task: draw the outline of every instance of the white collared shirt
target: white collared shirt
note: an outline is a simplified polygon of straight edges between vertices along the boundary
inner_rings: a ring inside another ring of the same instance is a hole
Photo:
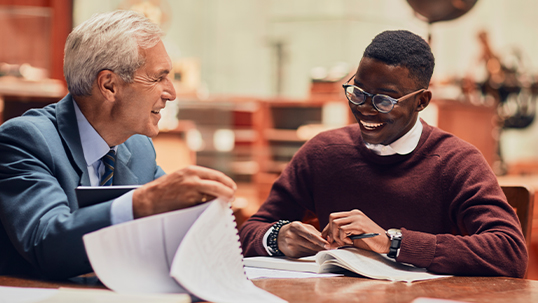
[[[416,122],[412,129],[400,138],[392,143],[388,145],[374,144],[366,143],[366,147],[371,150],[377,153],[378,155],[385,156],[397,154],[402,155],[406,155],[412,152],[417,146],[421,136],[423,128],[422,124],[418,118]]]
[[[86,162],[91,186],[99,186],[100,179],[104,172],[104,165],[100,159],[109,152],[110,148],[106,142],[97,132],[85,117],[75,101],[73,100],[80,137],[85,160]],[[132,196],[133,190],[113,200],[111,208],[111,221],[113,225],[133,220],[132,205]],[[112,148],[116,153],[118,148],[117,146],[116,146]]]

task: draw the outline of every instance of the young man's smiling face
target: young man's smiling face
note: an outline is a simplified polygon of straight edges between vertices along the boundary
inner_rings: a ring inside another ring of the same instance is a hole
[[[150,137],[156,136],[159,132],[158,123],[161,117],[160,111],[164,108],[167,101],[174,100],[176,96],[174,87],[168,76],[172,68],[171,61],[161,40],[156,46],[142,51],[145,57],[145,64],[136,71],[134,75],[134,81],[131,83],[123,83],[121,96],[118,104],[114,109],[117,119],[121,119],[120,124],[124,131],[133,134],[141,134]]]
[[[349,104],[353,114],[360,125],[363,139],[366,143],[388,145],[400,138],[412,128],[418,118],[418,113],[427,106],[431,98],[431,94],[428,90],[418,93],[395,104],[393,109],[388,113],[380,113],[374,108],[370,97],[361,105]],[[388,65],[378,60],[371,58],[363,57],[356,72],[355,76],[349,84],[354,85],[371,94],[383,94],[396,99],[423,88],[418,86],[414,80],[409,77],[409,70],[402,66],[396,66]]]

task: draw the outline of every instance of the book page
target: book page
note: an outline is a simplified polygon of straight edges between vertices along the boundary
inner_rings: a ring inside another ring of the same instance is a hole
[[[255,286],[246,276],[244,269],[242,252],[232,210],[227,202],[218,199],[210,203],[210,205],[192,226],[185,236],[175,255],[171,270],[171,274],[176,280],[193,294],[202,299],[214,302],[285,302],[285,301]]]
[[[111,289],[118,292],[145,293],[187,293],[187,290],[180,286],[170,275],[170,267],[176,251],[184,236],[193,223],[211,203],[207,203],[190,208],[147,217],[116,225],[110,226],[83,236],[85,246],[91,265],[101,282]]]
[[[276,257],[260,256],[255,257],[248,257],[244,258],[244,265],[249,267],[253,267],[274,269],[294,271],[304,272],[317,273],[319,267],[315,260],[315,256],[299,258]]]
[[[316,278],[329,277],[342,276],[342,274],[328,273],[317,273],[296,271],[284,270],[266,268],[245,266],[245,270],[247,277],[251,280],[257,279],[276,278]]]
[[[449,277],[449,275],[438,275],[427,272],[426,269],[407,265],[389,259],[375,252],[349,247],[338,249],[318,252],[316,256],[316,261],[320,266],[320,272],[330,272],[334,271],[333,266],[339,266],[364,276],[377,279],[385,279],[395,281],[404,281],[408,282],[438,278]]]

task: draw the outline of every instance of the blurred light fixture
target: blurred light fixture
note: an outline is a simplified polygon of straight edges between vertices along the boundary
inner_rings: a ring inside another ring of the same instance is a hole
[[[200,131],[196,129],[191,129],[187,131],[186,136],[186,143],[189,148],[190,149],[194,151],[199,151],[203,150],[205,146],[205,142],[203,140],[202,135]]]
[[[228,152],[233,150],[235,145],[235,136],[233,131],[229,129],[220,129],[216,130],[213,136],[213,144],[216,150],[222,152]]]

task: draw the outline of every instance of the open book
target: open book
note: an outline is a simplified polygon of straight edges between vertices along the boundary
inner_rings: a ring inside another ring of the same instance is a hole
[[[295,259],[283,257],[252,257],[244,258],[244,262],[245,266],[297,271],[321,273],[338,273],[350,271],[363,276],[375,279],[384,279],[394,281],[401,281],[410,282],[437,278],[450,277],[446,275],[438,275],[427,272],[425,269],[399,263],[383,255],[374,252],[351,247],[321,251],[314,256]]]
[[[233,212],[227,202],[218,199],[190,208],[152,216],[104,228],[85,235],[83,239],[88,256],[95,273],[102,283],[112,290],[124,293],[187,293],[204,300],[215,302],[285,302],[285,301],[255,286],[245,275],[243,264],[243,258]]]

